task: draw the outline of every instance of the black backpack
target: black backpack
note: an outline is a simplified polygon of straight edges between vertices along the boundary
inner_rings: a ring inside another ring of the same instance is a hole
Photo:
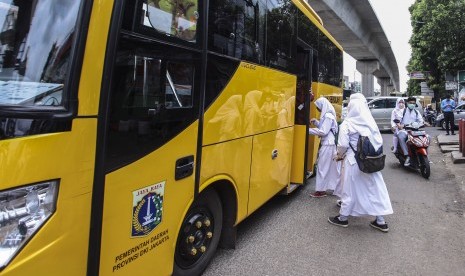
[[[386,155],[383,152],[383,145],[377,150],[375,150],[372,144],[367,136],[359,136],[357,144],[357,151],[349,144],[355,154],[355,158],[357,162],[359,168],[362,172],[367,173],[373,173],[379,171],[383,169],[385,165],[385,159]]]

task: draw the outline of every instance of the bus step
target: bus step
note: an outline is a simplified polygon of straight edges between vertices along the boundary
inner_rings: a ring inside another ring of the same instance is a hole
[[[307,179],[308,179],[313,176],[313,171],[307,171],[305,177]]]
[[[283,195],[287,195],[291,193],[295,190],[300,186],[302,185],[300,184],[295,184],[291,183],[288,187],[282,190],[280,194]]]

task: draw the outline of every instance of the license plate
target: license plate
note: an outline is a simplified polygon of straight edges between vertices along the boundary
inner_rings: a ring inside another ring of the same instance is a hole
[[[412,131],[412,135],[415,136],[424,136],[425,135],[425,131]]]

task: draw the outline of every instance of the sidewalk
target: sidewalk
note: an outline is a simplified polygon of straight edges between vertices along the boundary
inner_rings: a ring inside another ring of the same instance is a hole
[[[438,143],[442,152],[445,153],[451,152],[451,157],[454,164],[458,164],[465,163],[465,157],[463,157],[461,152],[459,152],[459,136],[457,135],[447,135],[441,134],[437,136]]]
[[[459,139],[458,135],[447,135],[441,134],[437,136],[437,141],[441,151],[443,152],[445,157],[450,156],[450,159],[446,158],[444,161],[446,165],[451,171],[454,175],[457,183],[463,193],[465,194],[465,171],[464,169],[465,157],[462,157],[462,153],[459,150]]]

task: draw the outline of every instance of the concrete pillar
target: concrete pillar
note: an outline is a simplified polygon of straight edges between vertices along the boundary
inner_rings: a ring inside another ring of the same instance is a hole
[[[377,78],[377,81],[380,86],[381,92],[381,96],[388,96],[390,92],[388,89],[390,88],[388,87],[393,85],[390,82],[390,78]]]
[[[394,84],[390,83],[387,87],[387,94],[388,96],[391,92],[395,92],[396,90]]]
[[[380,65],[378,61],[376,60],[371,60],[369,61],[357,61],[356,64],[356,69],[361,73],[362,77],[362,94],[365,96],[373,96],[374,94],[374,75],[373,75],[376,71],[380,70]]]

